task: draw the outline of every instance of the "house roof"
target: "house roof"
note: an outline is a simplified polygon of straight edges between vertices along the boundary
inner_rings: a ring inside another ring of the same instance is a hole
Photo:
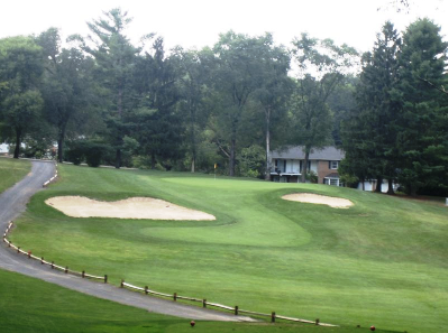
[[[323,178],[339,178],[339,174],[337,173],[332,173],[330,174],[329,174]]]
[[[345,156],[345,152],[333,146],[328,146],[320,149],[315,148],[311,150],[309,158],[311,160],[342,160]],[[290,146],[282,148],[270,152],[270,158],[291,159],[305,159],[305,154],[303,150],[303,146]]]

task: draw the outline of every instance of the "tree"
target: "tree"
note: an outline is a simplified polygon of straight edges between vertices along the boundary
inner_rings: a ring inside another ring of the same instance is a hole
[[[89,112],[82,111],[92,110],[91,105],[93,100],[92,91],[91,73],[93,69],[93,60],[87,57],[79,50],[74,48],[61,50],[60,45],[60,38],[58,30],[53,27],[39,35],[38,42],[42,47],[48,59],[46,63],[46,70],[41,90],[45,101],[45,115],[48,122],[57,128],[58,155],[58,162],[63,163],[64,145],[67,129],[71,122],[78,118],[82,118],[82,122],[87,122]]]
[[[393,194],[393,181],[396,177],[396,169],[399,158],[397,144],[397,122],[402,105],[400,93],[398,89],[399,79],[398,75],[399,65],[398,58],[401,47],[401,39],[391,23],[386,21],[381,33],[377,35],[377,39],[372,53],[368,52],[363,57],[363,69],[356,87],[356,94],[357,108],[352,110],[349,115],[350,119],[347,122],[344,144],[344,148],[347,154],[345,165],[345,170],[356,171],[358,177],[363,180],[367,177],[377,179],[377,192],[381,192],[381,185],[384,178],[389,182],[389,194]]]
[[[290,56],[284,47],[278,47],[273,45],[273,40],[271,34],[266,34],[266,41],[260,49],[262,60],[261,66],[259,74],[260,86],[254,93],[254,99],[260,104],[259,109],[262,113],[264,120],[265,158],[265,179],[270,181],[271,161],[269,154],[271,150],[273,129],[275,129],[277,139],[282,137],[282,133],[281,128],[287,120],[287,102],[291,95],[294,85],[293,80],[287,75],[290,68]]]
[[[204,98],[209,90],[207,86],[211,71],[210,50],[205,48],[202,52],[194,51],[186,51],[179,47],[175,51],[175,57],[177,64],[178,72],[176,80],[176,85],[180,96],[180,101],[179,106],[182,113],[185,113],[184,122],[186,127],[187,143],[191,157],[191,172],[195,173],[196,164],[198,156],[198,137],[204,128],[208,118],[208,110],[204,104]]]
[[[153,43],[153,55],[147,52],[144,56],[137,59],[134,76],[134,89],[138,96],[134,114],[125,118],[126,123],[131,129],[132,135],[139,143],[140,152],[150,157],[151,161],[151,167],[155,168],[157,162],[164,164],[166,168],[172,168],[172,161],[179,157],[182,145],[182,135],[184,131],[181,120],[176,108],[179,97],[178,89],[175,84],[177,76],[175,69],[175,57],[165,57],[163,38],[159,37]]]
[[[0,54],[1,60],[0,77],[1,95],[2,103],[1,105],[3,122],[9,127],[15,138],[15,145],[14,158],[19,158],[21,144],[24,136],[34,127],[42,109],[43,101],[40,93],[37,88],[39,84],[43,70],[43,56],[42,49],[36,44],[34,39],[30,37],[14,37],[4,39],[0,41]]]
[[[235,176],[238,145],[243,130],[247,124],[243,124],[243,120],[248,106],[249,99],[254,93],[258,89],[262,86],[263,80],[263,63],[265,60],[264,50],[266,46],[272,44],[272,37],[268,34],[264,36],[256,37],[250,37],[230,31],[228,33],[220,35],[220,39],[213,49],[217,64],[213,76],[214,97],[216,106],[213,111],[213,117],[217,134],[215,141],[222,152],[228,157],[229,163],[229,176]]]
[[[410,194],[416,194],[419,188],[423,186],[437,186],[441,183],[446,185],[446,176],[448,168],[447,158],[448,154],[447,137],[447,95],[434,88],[443,87],[446,79],[444,72],[446,57],[447,43],[443,42],[440,33],[440,28],[428,19],[422,19],[411,24],[403,34],[403,46],[400,61],[400,76],[401,80],[400,87],[404,104],[399,123],[399,152],[401,159],[399,181]]]
[[[134,102],[134,95],[131,89],[136,57],[140,50],[134,47],[123,33],[132,20],[128,16],[127,12],[123,12],[120,8],[116,8],[104,13],[104,17],[87,24],[93,34],[85,39],[78,35],[70,37],[73,40],[77,40],[81,42],[80,46],[82,50],[90,54],[95,58],[96,66],[95,72],[96,80],[103,86],[103,98],[102,103],[106,113],[106,120],[109,130],[109,135],[116,152],[115,167],[120,168],[122,161],[122,157],[123,139],[126,134],[126,127],[123,122],[123,118],[126,114],[131,112]],[[89,46],[93,43],[94,46]]]
[[[311,38],[306,34],[302,34],[301,38],[294,40],[294,54],[300,71],[291,105],[291,111],[294,123],[294,133],[293,140],[303,145],[305,155],[305,159],[302,172],[301,181],[305,182],[309,157],[310,153],[313,148],[318,148],[322,147],[328,143],[330,139],[331,129],[331,115],[328,106],[327,101],[343,78],[343,70],[351,65],[353,57],[357,55],[356,51],[352,48],[346,45],[338,46],[330,39],[322,40]]]

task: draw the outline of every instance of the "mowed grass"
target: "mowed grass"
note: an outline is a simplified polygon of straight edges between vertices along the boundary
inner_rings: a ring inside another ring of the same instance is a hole
[[[129,283],[165,292],[197,297],[246,309],[294,316],[353,327],[359,324],[364,327],[372,325],[389,330],[415,332],[443,332],[448,324],[448,261],[448,209],[440,204],[423,203],[353,190],[319,185],[280,184],[246,180],[225,179],[179,173],[132,171],[65,166],[60,166],[61,179],[47,190],[34,196],[27,212],[18,222],[18,227],[11,236],[12,241],[26,249],[74,269],[85,270],[94,274],[108,274],[113,284],[124,278]],[[127,220],[98,218],[80,219],[68,217],[43,203],[46,198],[60,195],[82,195],[103,200],[115,200],[135,196],[150,196],[164,199],[174,203],[214,214],[218,219],[212,222]],[[336,209],[321,205],[303,204],[281,200],[282,195],[297,192],[315,193],[346,198],[354,202],[355,206],[349,209]]]
[[[191,333],[190,320],[150,313],[144,310],[118,304],[89,296],[38,280],[22,276],[18,274],[0,270],[0,306],[1,332],[14,333],[71,333],[75,332],[94,333],[186,333]],[[365,333],[369,332],[368,328],[359,329],[351,327],[328,328],[300,325],[277,324],[273,325],[264,323],[254,324],[207,322],[196,321],[194,332],[212,333],[290,333],[294,332],[307,333]]]
[[[0,158],[0,193],[12,186],[26,176],[31,170],[31,163],[26,160],[21,160],[5,158]]]
[[[159,332],[175,333],[191,332],[189,320],[156,314],[81,294],[55,285],[7,271],[0,270],[0,308],[1,332],[15,333],[72,332],[150,332],[154,333]],[[225,333],[230,332],[277,333],[300,332],[304,333],[335,332],[339,333],[368,332],[368,328],[357,329],[350,327],[325,328],[306,325],[278,323],[274,325],[263,323],[255,324],[208,322],[197,321],[195,332],[204,332]],[[0,185],[0,193],[19,180],[21,176],[25,176],[31,165],[28,161],[0,159],[0,166],[9,170],[7,182],[5,178]]]

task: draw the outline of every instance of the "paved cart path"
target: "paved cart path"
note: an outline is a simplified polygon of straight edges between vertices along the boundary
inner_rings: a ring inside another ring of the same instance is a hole
[[[151,312],[197,320],[224,321],[239,321],[254,322],[252,318],[223,313],[208,309],[176,303],[170,301],[144,295],[99,282],[95,282],[54,270],[47,266],[16,253],[7,247],[5,243],[1,241],[0,252],[0,268],[16,272],[52,283],[93,296],[144,309]],[[42,185],[55,174],[55,163],[48,161],[32,161],[32,171],[20,182],[0,195],[0,234],[8,227],[8,222],[15,219],[26,210],[26,205],[33,194],[43,189]]]

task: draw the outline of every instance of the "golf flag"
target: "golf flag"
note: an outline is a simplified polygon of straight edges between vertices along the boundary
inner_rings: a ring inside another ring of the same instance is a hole
[[[217,163],[214,164],[214,169],[217,169]]]

